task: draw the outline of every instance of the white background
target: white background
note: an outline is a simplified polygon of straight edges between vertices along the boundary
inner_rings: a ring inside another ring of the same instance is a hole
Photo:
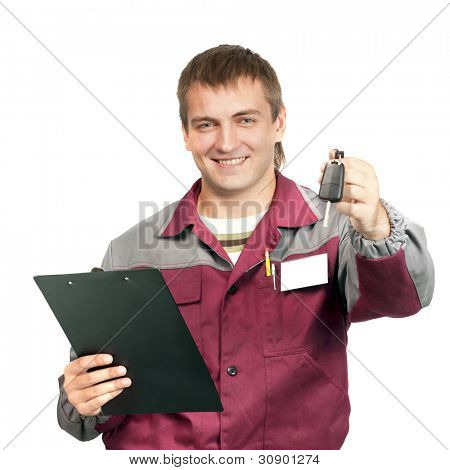
[[[442,2],[384,2],[192,1],[1,1],[0,6],[0,132],[1,268],[0,272],[2,385],[1,390],[1,444],[3,449],[35,416],[34,420],[1,454],[12,465],[14,458],[42,461],[51,457],[70,466],[98,460],[88,449],[104,453],[101,438],[82,444],[58,428],[55,401],[43,409],[58,393],[57,379],[68,361],[69,343],[31,277],[38,274],[85,272],[101,262],[109,241],[139,221],[139,201],[155,201],[159,207],[180,198],[200,175],[182,141],[176,95],[177,82],[182,69],[196,53],[223,43],[239,44],[263,55],[277,71],[287,109],[287,131],[283,142],[288,162],[446,5]],[[448,334],[449,330],[448,243],[450,92],[449,57],[450,11],[449,7],[287,167],[283,174],[318,192],[319,165],[326,160],[328,147],[333,146],[373,164],[379,177],[380,195],[424,228],[437,275],[432,305],[412,317],[401,319],[386,318],[350,326],[349,336],[349,375],[351,407],[350,431],[340,454],[326,453],[329,463],[336,459],[347,468],[371,467],[382,462],[442,462],[445,454],[442,445],[374,378],[373,373],[404,405],[448,447],[449,439]],[[179,184],[3,6],[7,6],[29,30],[185,184]]]

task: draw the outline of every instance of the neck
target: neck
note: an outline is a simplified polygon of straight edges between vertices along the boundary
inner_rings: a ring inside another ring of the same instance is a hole
[[[200,215],[213,218],[221,218],[225,219],[232,218],[241,218],[251,216],[261,212],[267,210],[272,200],[275,191],[276,183],[275,174],[271,174],[256,185],[250,188],[248,188],[238,195],[234,193],[229,195],[217,195],[202,181],[202,188],[197,201],[197,209]]]

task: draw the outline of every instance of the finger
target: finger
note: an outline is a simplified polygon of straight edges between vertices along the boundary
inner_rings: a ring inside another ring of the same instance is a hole
[[[368,175],[374,173],[374,170],[372,165],[366,161],[359,158],[354,157],[350,156],[346,156],[346,157],[342,159],[342,163],[344,164],[346,169],[350,169],[350,168],[358,170],[363,173]]]
[[[111,363],[113,359],[111,355],[107,354],[98,354],[92,355],[83,356],[73,361],[68,365],[66,369],[70,374],[77,375],[87,371],[90,367],[91,368],[98,366],[103,366]]]
[[[344,183],[358,186],[364,188],[368,186],[368,179],[367,175],[359,170],[352,168],[345,168],[344,177]]]
[[[368,194],[366,189],[360,186],[349,184],[345,184],[343,191],[342,201],[350,203],[353,199],[356,202],[367,203]]]
[[[64,370],[64,389],[68,392],[71,390],[77,390],[86,387],[86,382],[88,373],[85,371],[96,366],[103,366],[107,363],[112,362],[112,356],[107,354],[102,354],[100,355],[93,355],[83,356],[69,363]]]
[[[129,377],[113,380],[95,385],[81,390],[75,391],[71,394],[71,400],[76,403],[82,403],[111,392],[125,388],[128,388],[132,383]]]
[[[125,375],[128,370],[123,366],[119,366],[117,367],[111,367],[87,373],[80,376],[78,383],[78,389],[90,387],[101,382]]]
[[[80,414],[87,416],[92,416],[97,414],[101,411],[101,407],[109,401],[121,393],[122,393],[123,389],[119,390],[112,392],[110,392],[78,405],[77,409]]]
[[[341,202],[336,203],[336,207],[339,212],[350,217],[357,219],[361,218],[364,212],[365,208],[363,203],[354,202],[345,202],[341,201]]]

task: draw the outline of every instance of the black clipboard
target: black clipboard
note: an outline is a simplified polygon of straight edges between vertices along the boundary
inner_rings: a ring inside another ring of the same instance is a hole
[[[78,356],[109,352],[115,360],[106,367],[122,364],[127,368],[127,376],[131,378],[133,384],[101,408],[104,415],[204,411],[224,411],[220,399],[207,367],[160,271],[154,267],[146,269],[92,272],[71,274],[47,275],[33,277]]]

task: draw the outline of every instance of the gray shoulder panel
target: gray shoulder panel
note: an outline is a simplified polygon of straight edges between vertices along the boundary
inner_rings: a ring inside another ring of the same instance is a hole
[[[168,223],[179,202],[179,200],[163,208],[162,210],[143,220],[112,241],[103,262],[114,270],[125,269],[130,269],[137,266],[157,267],[161,269],[167,269],[200,265],[209,265],[224,271],[232,269],[228,263],[211,250],[191,231],[191,227],[186,228],[178,236],[166,237],[159,236]]]

